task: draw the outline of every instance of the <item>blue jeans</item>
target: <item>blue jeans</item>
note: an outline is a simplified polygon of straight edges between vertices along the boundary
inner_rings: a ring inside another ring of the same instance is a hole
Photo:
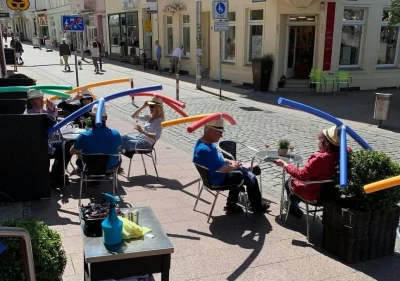
[[[288,200],[292,201],[291,202],[290,210],[295,210],[299,209],[299,200],[297,196],[293,193],[290,190],[289,185],[289,181],[288,179],[285,183],[285,187],[287,194]]]
[[[150,142],[142,138],[137,135],[133,134],[126,134],[121,136],[122,142],[122,144],[121,149],[124,150],[129,151],[133,151],[137,149],[150,149],[152,145]]]

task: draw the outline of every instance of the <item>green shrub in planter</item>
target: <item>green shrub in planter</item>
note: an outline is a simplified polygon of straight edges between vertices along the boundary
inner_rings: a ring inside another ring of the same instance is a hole
[[[36,280],[43,281],[56,281],[63,273],[66,265],[67,259],[65,251],[63,249],[60,235],[42,222],[36,221],[29,219],[18,218],[10,220],[4,222],[0,222],[0,226],[11,227],[17,227],[24,228],[29,232],[32,242],[32,246],[36,275]],[[22,252],[20,246],[20,238],[3,238],[2,242],[6,245],[7,249],[0,255],[0,280],[25,280],[22,256]]]
[[[392,207],[400,202],[400,188],[399,186],[369,194],[365,194],[363,189],[364,185],[385,179],[400,175],[400,165],[394,162],[386,155],[384,153],[370,150],[361,150],[349,154],[348,171],[348,182],[347,195],[351,196],[354,200],[354,206],[351,206],[352,209],[363,211],[382,210],[390,210]]]

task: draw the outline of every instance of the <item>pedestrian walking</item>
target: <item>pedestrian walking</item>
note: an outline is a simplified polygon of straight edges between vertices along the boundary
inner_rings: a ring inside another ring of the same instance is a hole
[[[22,53],[24,52],[22,44],[17,37],[15,44],[15,53],[17,61],[17,64],[23,65],[24,63],[23,59],[22,58]]]
[[[69,57],[71,57],[71,53],[70,46],[66,43],[66,39],[64,38],[62,38],[62,42],[59,47],[59,51],[60,59],[62,58],[64,61],[64,70],[65,72],[68,68],[68,71],[71,71],[70,66],[68,62]]]
[[[160,62],[161,58],[162,50],[161,46],[159,44],[159,40],[156,40],[155,43],[156,47],[156,51],[157,65],[157,69],[158,73],[161,73],[161,66]]]
[[[99,53],[99,47],[96,41],[95,40],[92,44],[92,48],[91,53],[93,64],[95,68],[94,72],[97,74],[99,74],[99,72],[98,59],[100,54]]]
[[[7,31],[3,32],[3,35],[5,43],[7,43]]]
[[[99,67],[100,71],[103,71],[102,66],[102,46],[100,42],[99,42],[97,37],[95,37],[94,40],[97,44],[99,50],[99,54],[98,59]]]
[[[16,41],[14,37],[13,36],[10,42],[10,47],[15,49],[16,45]]]
[[[171,75],[174,70],[176,74],[179,74],[179,70],[180,70],[178,66],[180,63],[182,54],[183,46],[182,44],[182,46],[177,48],[173,51],[172,56],[170,62],[170,72],[169,72]]]

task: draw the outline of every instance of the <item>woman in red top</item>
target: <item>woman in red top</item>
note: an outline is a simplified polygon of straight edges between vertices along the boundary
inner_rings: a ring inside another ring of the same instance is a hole
[[[336,172],[336,168],[339,158],[339,140],[336,125],[327,130],[325,129],[318,135],[319,143],[319,151],[311,155],[311,156],[305,166],[299,169],[292,165],[280,159],[275,162],[278,166],[284,166],[287,173],[294,178],[300,180],[298,181],[292,181],[291,185],[293,196],[290,196],[291,206],[289,213],[300,219],[303,214],[299,207],[299,198],[293,195],[297,195],[302,198],[308,201],[313,201],[318,199],[320,194],[321,184],[305,184],[299,181],[313,181],[332,180]],[[288,180],[285,185],[288,195],[290,195]]]

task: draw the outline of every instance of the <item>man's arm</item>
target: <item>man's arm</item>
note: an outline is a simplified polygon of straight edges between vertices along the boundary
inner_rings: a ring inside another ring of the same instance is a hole
[[[75,141],[73,146],[71,147],[70,151],[70,155],[72,156],[78,154],[80,154],[82,150],[82,145],[84,138],[85,137],[81,134],[80,134]]]

